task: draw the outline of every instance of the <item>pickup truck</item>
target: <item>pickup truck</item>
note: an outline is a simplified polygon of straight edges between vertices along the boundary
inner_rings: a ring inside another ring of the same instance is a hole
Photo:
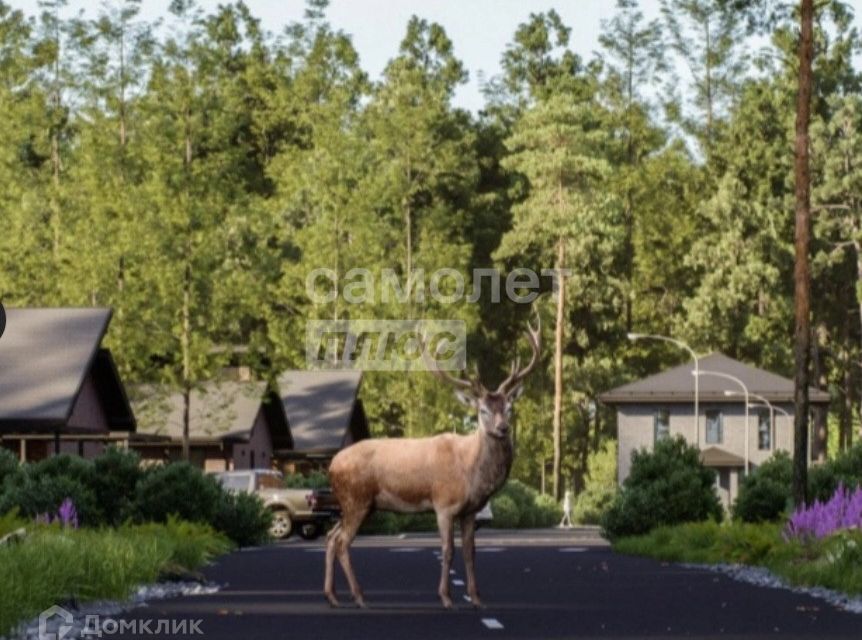
[[[312,504],[315,492],[322,490],[300,489],[290,489],[284,487],[282,474],[278,471],[257,469],[251,470],[220,472],[213,474],[226,490],[257,495],[266,507],[272,511],[273,517],[270,533],[274,539],[286,539],[296,530],[302,538],[309,540],[317,538],[324,530],[333,515],[328,511],[313,511]]]

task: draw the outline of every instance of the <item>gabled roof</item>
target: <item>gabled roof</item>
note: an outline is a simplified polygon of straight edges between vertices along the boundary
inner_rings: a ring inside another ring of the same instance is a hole
[[[111,310],[103,308],[14,308],[6,310],[7,320],[6,330],[0,338],[0,428],[53,429],[66,426],[87,374],[92,370],[97,382],[106,385],[98,390],[109,419],[117,419],[111,426],[117,429],[134,429],[134,420],[110,353],[101,353],[99,348],[111,318]]]
[[[610,404],[664,402],[692,402],[694,398],[694,362],[689,362],[643,379],[617,387],[599,396],[600,401]],[[704,371],[714,371],[729,374],[742,380],[750,392],[761,395],[771,402],[789,403],[794,400],[794,382],[788,378],[748,365],[718,353],[699,358],[699,370]],[[711,375],[701,375],[699,383],[699,401],[704,402],[725,402],[740,403],[740,397],[724,395],[726,390],[742,391],[734,381]],[[810,401],[815,404],[829,403],[829,393],[810,387],[809,393]]]
[[[296,452],[334,452],[340,449],[350,437],[351,419],[354,413],[361,377],[361,371],[288,371],[281,375],[278,382]]]
[[[248,441],[259,412],[263,409],[269,424],[274,447],[290,448],[292,444],[286,420],[278,395],[267,390],[265,383],[229,381],[208,383],[191,391],[190,398],[189,428],[191,441]],[[154,436],[162,436],[174,441],[181,441],[183,432],[183,395],[175,389],[154,385],[143,385],[134,389],[133,403],[138,420],[138,433]]]

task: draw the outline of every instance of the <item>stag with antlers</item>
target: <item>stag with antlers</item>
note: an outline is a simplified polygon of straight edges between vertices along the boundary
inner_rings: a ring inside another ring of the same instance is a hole
[[[453,556],[455,519],[460,523],[468,593],[473,606],[481,606],[475,575],[475,515],[505,483],[512,465],[513,451],[509,428],[512,404],[520,394],[524,378],[537,364],[540,352],[540,322],[535,328],[528,324],[527,336],[533,353],[526,367],[521,368],[519,359],[514,362],[509,375],[494,391],[490,391],[476,378],[455,377],[431,364],[429,368],[440,378],[454,385],[459,400],[478,411],[478,429],[469,435],[446,434],[423,438],[373,439],[361,441],[343,450],[334,457],[329,469],[331,487],[341,506],[342,518],[327,535],[324,594],[332,606],[338,606],[334,588],[334,561],[337,556],[346,576],[354,600],[361,608],[366,605],[351,565],[349,548],[365,518],[375,509],[406,513],[435,512],[442,543],[442,564],[438,593],[444,607],[451,608],[453,604],[449,591],[449,573]]]

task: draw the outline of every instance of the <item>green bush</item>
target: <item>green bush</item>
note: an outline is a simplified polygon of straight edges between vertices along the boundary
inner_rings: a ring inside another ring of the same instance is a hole
[[[584,489],[577,497],[573,506],[573,519],[577,522],[584,524],[599,524],[602,515],[611,504],[618,491],[617,480],[617,451],[616,442],[611,441],[607,443],[597,451],[588,455],[588,472]]]
[[[264,507],[260,499],[255,495],[222,491],[213,520],[213,525],[216,530],[226,535],[237,545],[241,547],[262,544],[269,539],[269,528],[272,522],[272,511]]]
[[[93,460],[94,472],[93,489],[104,516],[105,524],[115,526],[132,517],[136,487],[143,474],[140,465],[140,457],[136,452],[110,447]]]
[[[18,457],[10,451],[0,447],[0,492],[7,478],[11,478],[16,475],[19,471],[20,466],[18,461]]]
[[[605,535],[611,539],[625,536],[643,534],[659,526],[701,521],[710,519],[719,520],[723,517],[723,510],[714,488],[715,474],[700,463],[698,450],[679,437],[658,442],[653,452],[642,449],[633,453],[631,471],[621,490],[602,517],[601,524]]]
[[[35,471],[33,466],[24,467],[24,471],[12,477],[5,483],[3,492],[0,496],[0,513],[5,513],[17,509],[21,516],[32,519],[43,514],[54,515],[60,505],[66,498],[70,498],[75,505],[80,525],[97,526],[103,522],[103,513],[99,507],[96,495],[91,488],[72,476],[52,476]]]
[[[788,511],[792,500],[792,461],[786,452],[781,451],[775,454],[760,466],[750,475],[743,479],[736,502],[733,507],[733,517],[742,521],[753,523],[778,520]]]
[[[513,498],[509,495],[501,494],[492,499],[491,503],[493,514],[492,526],[495,528],[518,528],[521,517],[519,507]]]
[[[830,499],[834,494],[839,484],[843,484],[847,488],[852,489],[862,484],[862,443],[858,443],[845,451],[840,453],[833,459],[811,468],[809,474],[809,483],[811,498],[820,500],[824,502]]]
[[[317,489],[329,487],[329,479],[327,474],[322,471],[313,471],[306,475],[300,474],[289,474],[284,477],[284,486],[287,488],[300,488]]]
[[[223,491],[217,480],[204,474],[197,468],[186,462],[177,462],[151,469],[142,477],[136,486],[134,508],[135,519],[140,522],[166,522],[171,515],[193,522],[213,522]]]

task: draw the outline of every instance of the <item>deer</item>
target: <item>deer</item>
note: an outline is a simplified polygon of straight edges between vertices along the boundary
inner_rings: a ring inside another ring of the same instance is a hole
[[[526,334],[532,353],[528,364],[522,369],[518,357],[512,364],[509,374],[494,391],[489,391],[476,376],[458,377],[437,367],[422,349],[429,369],[440,379],[452,385],[459,401],[477,412],[478,427],[468,435],[444,434],[418,438],[383,438],[362,440],[344,449],[333,457],[329,469],[330,487],[341,506],[341,519],[328,533],[326,541],[324,595],[332,607],[340,606],[334,588],[334,563],[336,556],[345,574],[354,603],[362,609],[367,606],[352,568],[349,548],[365,518],[376,509],[404,513],[435,512],[441,542],[441,574],[437,592],[444,608],[451,609],[453,604],[449,588],[449,578],[454,550],[454,522],[459,521],[469,597],[474,608],[482,607],[475,574],[475,550],[476,514],[503,485],[507,479],[513,462],[513,448],[510,431],[513,404],[522,392],[524,379],[535,368],[540,356],[541,324],[537,314],[536,327],[528,322]]]

